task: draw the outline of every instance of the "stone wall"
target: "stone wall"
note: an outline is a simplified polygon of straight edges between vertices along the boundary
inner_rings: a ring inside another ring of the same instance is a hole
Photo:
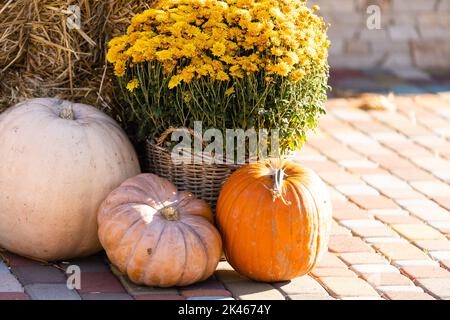
[[[430,69],[450,69],[450,0],[308,0],[309,5],[317,4],[322,8],[319,12],[330,25],[329,36],[332,43],[329,60],[332,67],[370,68],[379,67],[390,69],[405,69],[409,68]],[[376,10],[380,9],[380,29],[376,29]]]

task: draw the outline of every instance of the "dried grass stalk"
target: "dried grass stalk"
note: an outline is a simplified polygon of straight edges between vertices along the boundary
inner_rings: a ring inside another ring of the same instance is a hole
[[[54,96],[95,105],[102,109],[110,108],[114,100],[113,79],[110,68],[106,66],[105,57],[108,41],[114,36],[124,32],[133,15],[147,9],[153,1],[133,0],[0,0],[0,110],[28,98],[42,96]],[[80,30],[68,28],[67,20],[71,13],[68,10],[69,5],[78,5],[81,10],[81,21],[82,25]]]

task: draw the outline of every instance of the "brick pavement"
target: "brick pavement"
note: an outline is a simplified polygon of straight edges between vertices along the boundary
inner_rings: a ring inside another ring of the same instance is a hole
[[[423,92],[419,95],[395,97],[397,111],[365,111],[349,106],[348,100],[341,98],[330,99],[327,105],[328,114],[322,118],[317,134],[311,135],[308,143],[298,155],[297,161],[315,170],[328,185],[332,196],[334,211],[334,220],[328,253],[310,274],[288,282],[267,284],[252,282],[236,273],[227,262],[220,262],[215,275],[205,282],[184,288],[152,288],[133,285],[127,278],[110,267],[103,253],[92,257],[54,265],[44,265],[1,251],[0,268],[0,299],[136,299],[140,300],[265,299],[307,300],[318,299],[450,299],[450,95]],[[65,269],[71,264],[78,265],[82,270],[81,290],[67,290]]]

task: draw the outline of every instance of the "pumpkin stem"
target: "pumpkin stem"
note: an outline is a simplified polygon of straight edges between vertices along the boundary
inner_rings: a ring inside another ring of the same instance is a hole
[[[75,117],[72,106],[71,104],[65,104],[59,115],[60,118],[68,120],[74,120],[75,118]]]
[[[174,207],[164,207],[160,212],[162,216],[166,219],[170,221],[175,221],[179,220],[179,215],[177,211]]]
[[[286,202],[286,201],[283,196],[282,191],[283,183],[286,175],[284,169],[280,168],[276,168],[274,171],[274,184],[272,190],[273,201],[274,201],[280,197],[284,204],[289,205],[290,203]]]

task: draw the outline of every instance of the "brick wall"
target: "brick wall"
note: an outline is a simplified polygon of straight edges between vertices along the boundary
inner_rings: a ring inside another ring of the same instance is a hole
[[[330,25],[329,36],[332,43],[329,60],[332,67],[342,67],[365,68],[381,67],[389,69],[404,69],[413,67],[421,69],[450,69],[450,0],[308,0],[309,5],[318,4],[321,8],[320,13]],[[367,24],[369,21],[369,26],[374,27],[375,18],[374,11],[367,12],[370,5],[377,5],[380,10],[380,29],[370,29]]]

